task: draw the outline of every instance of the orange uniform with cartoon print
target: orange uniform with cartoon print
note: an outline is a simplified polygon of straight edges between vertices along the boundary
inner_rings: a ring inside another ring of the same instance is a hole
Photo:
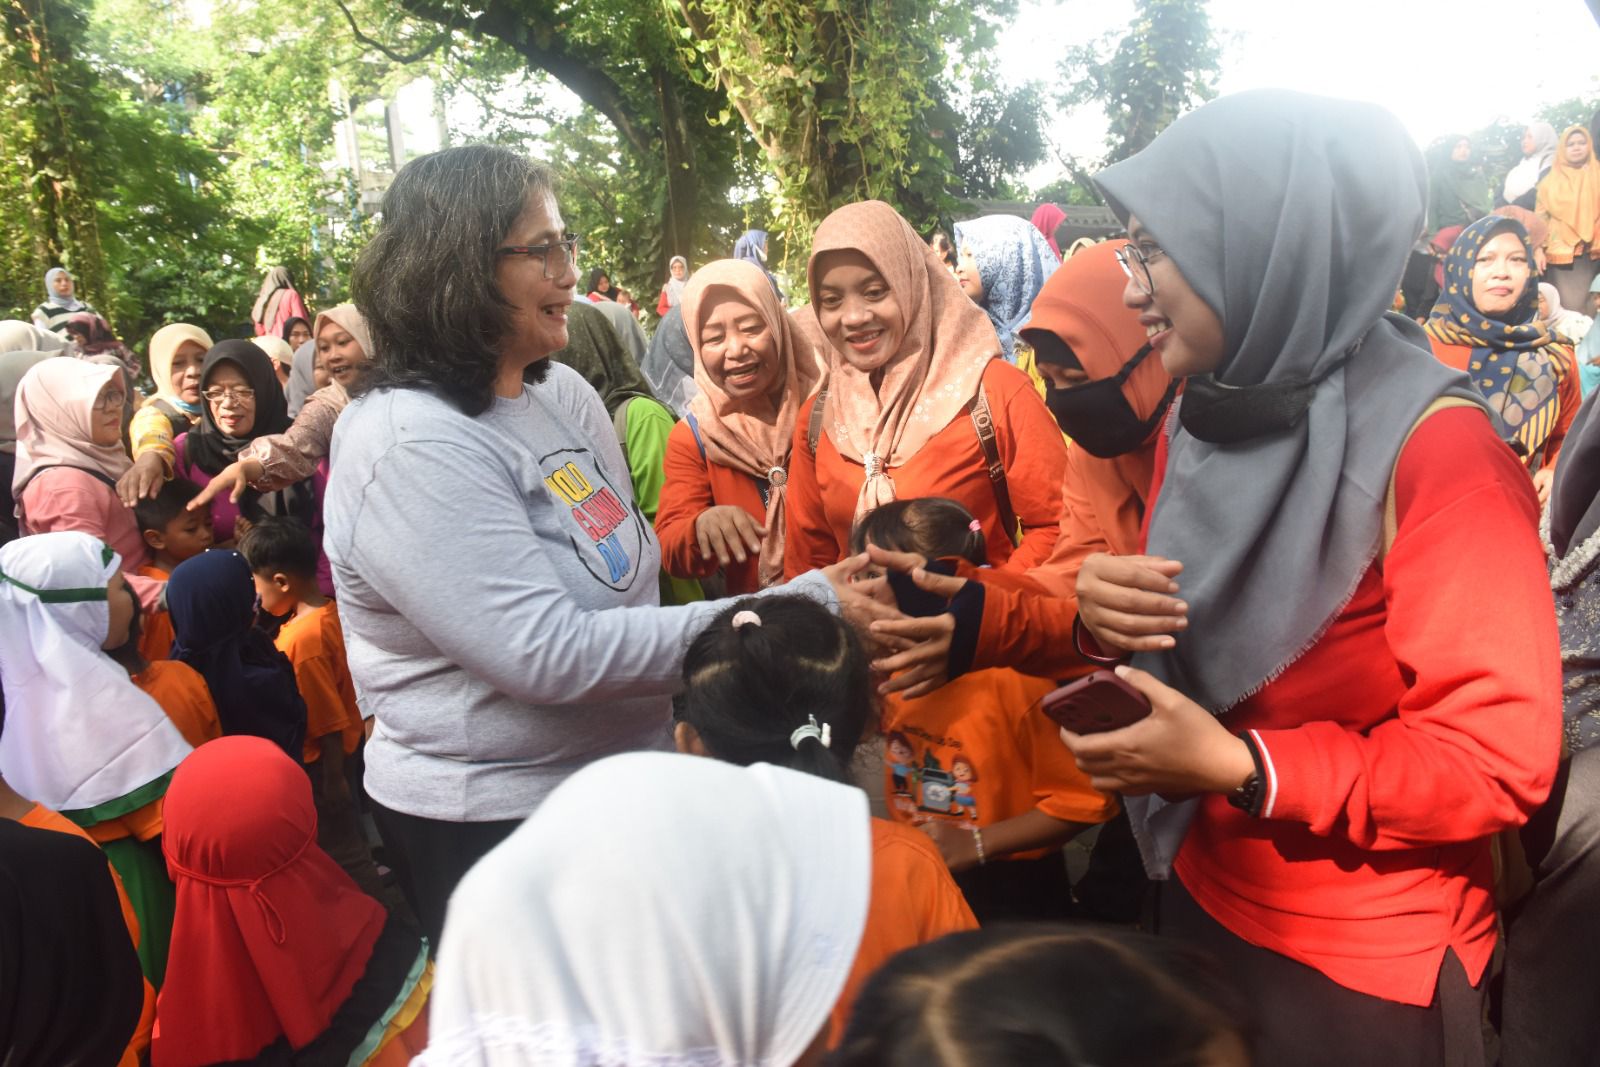
[[[925,697],[907,700],[894,693],[885,698],[884,714],[886,799],[892,819],[915,826],[937,820],[979,830],[1034,811],[1065,822],[1098,824],[1117,812],[1117,800],[1092,788],[1061,739],[1056,725],[1039,710],[1039,700],[1056,686],[1050,681],[999,668],[968,673]],[[1050,849],[1034,849],[1004,855],[1007,860],[1033,859],[1049,854]]]

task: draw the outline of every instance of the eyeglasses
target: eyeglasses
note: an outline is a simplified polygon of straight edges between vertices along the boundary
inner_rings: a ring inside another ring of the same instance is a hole
[[[524,256],[541,263],[544,279],[552,279],[560,276],[577,263],[577,252],[580,241],[579,235],[567,234],[561,241],[547,244],[519,246],[503,246],[496,250],[496,256]]]
[[[253,401],[256,392],[248,387],[214,387],[204,391],[202,395],[210,403],[219,405],[227,401],[242,403]]]
[[[126,403],[127,397],[126,392],[107,392],[99,395],[94,402],[94,410],[106,412],[120,411]]]
[[[1147,252],[1136,245],[1128,244],[1117,249],[1114,254],[1125,273],[1132,279],[1141,292],[1148,296],[1154,296],[1154,284],[1149,267],[1150,262],[1165,255],[1165,251],[1157,247]]]

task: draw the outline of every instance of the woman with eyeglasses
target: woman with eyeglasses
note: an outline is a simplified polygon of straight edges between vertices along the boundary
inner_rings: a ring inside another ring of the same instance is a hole
[[[1144,151],[1096,178],[1131,237],[1133,275],[1124,293],[1169,374],[1187,381],[1158,463],[1141,555],[1088,557],[1076,581],[1084,652],[1134,657],[1117,671],[1154,709],[1133,726],[1064,738],[1096,788],[1122,792],[1149,871],[1161,880],[1157,929],[1211,950],[1258,1008],[1257,1063],[1483,1063],[1481,1002],[1496,937],[1492,835],[1522,824],[1548,795],[1560,750],[1561,664],[1530,479],[1495,433],[1470,382],[1433,358],[1421,329],[1387,310],[1426,208],[1426,170],[1404,127],[1379,107],[1276,90],[1227,96],[1180,119]],[[1489,548],[1492,570],[1472,566]]]
[[[201,374],[202,415],[196,427],[175,440],[175,474],[205,488],[214,477],[230,470],[245,449],[261,436],[284,433],[291,424],[271,360],[262,349],[248,341],[231,340],[218,343],[207,355]],[[316,528],[320,523],[321,475],[314,475],[310,480],[294,483],[271,493],[247,488],[236,501],[231,496],[211,501],[213,533],[218,547],[229,547],[251,522],[265,515],[294,515]]]
[[[366,783],[390,864],[427,933],[439,936],[449,894],[468,867],[507,836],[566,777],[604,755],[670,745],[671,702],[688,642],[719,611],[717,604],[659,607],[660,546],[634,500],[627,466],[603,400],[578,372],[549,358],[568,343],[568,313],[578,287],[577,240],[566,234],[550,171],[502,147],[472,144],[419,157],[400,170],[385,196],[381,225],[353,270],[352,289],[371,331],[376,363],[369,386],[341,415],[326,506],[327,539],[351,672],[375,727],[366,750]],[[869,610],[845,579],[862,561],[798,578],[785,589],[840,603],[848,619]]]

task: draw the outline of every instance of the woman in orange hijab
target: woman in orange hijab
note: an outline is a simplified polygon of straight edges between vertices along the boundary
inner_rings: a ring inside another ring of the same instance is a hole
[[[746,595],[783,578],[787,471],[797,411],[817,391],[824,370],[819,340],[784,312],[765,273],[752,262],[728,259],[705,265],[682,290],[683,324],[694,355],[694,376],[699,392],[668,438],[664,460],[665,476],[655,521],[665,571],[675,578],[704,579],[722,571],[728,595]]]
[[[865,512],[897,498],[943,496],[960,502],[980,522],[989,560],[1016,571],[1045,562],[1059,537],[1060,485],[1066,459],[1064,443],[1027,376],[1000,358],[1001,344],[985,313],[965,295],[943,263],[888,203],[867,201],[838,208],[817,228],[808,270],[811,305],[825,340],[830,385],[799,411],[791,459],[784,573],[790,577],[847,556],[852,526]]]
[[[1549,235],[1543,247],[1549,267],[1547,280],[1556,285],[1564,307],[1582,307],[1590,285],[1600,267],[1600,167],[1589,130],[1576,124],[1563,131],[1549,174],[1538,184],[1535,212],[1549,223]]]
[[[883,688],[920,696],[965,671],[1004,665],[1032,675],[1061,678],[1084,672],[1090,666],[1077,653],[1072,635],[1077,615],[1076,581],[1084,559],[1095,553],[1138,555],[1146,501],[1156,463],[1161,428],[1176,390],[1133,312],[1121,302],[1128,276],[1117,258],[1127,241],[1101,243],[1068,259],[1045,284],[1020,335],[1035,348],[1039,369],[1047,384],[1046,404],[1072,442],[1064,479],[1061,536],[1048,560],[1019,576],[961,567],[956,578],[924,577],[928,589],[953,598],[950,615],[876,623],[873,631],[916,645],[874,664],[880,670],[898,673]],[[983,591],[962,589],[964,577],[982,582]]]

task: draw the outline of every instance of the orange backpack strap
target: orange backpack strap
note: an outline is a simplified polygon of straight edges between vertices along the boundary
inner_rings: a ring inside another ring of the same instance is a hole
[[[809,417],[806,437],[808,454],[814,459],[822,431],[825,408],[828,397],[828,390],[825,386],[817,394]]]
[[[1020,542],[1018,521],[1011,502],[1005,469],[999,451],[991,411],[982,385],[969,403],[967,409],[982,449],[988,474],[991,481],[1002,525],[1014,546]]]

